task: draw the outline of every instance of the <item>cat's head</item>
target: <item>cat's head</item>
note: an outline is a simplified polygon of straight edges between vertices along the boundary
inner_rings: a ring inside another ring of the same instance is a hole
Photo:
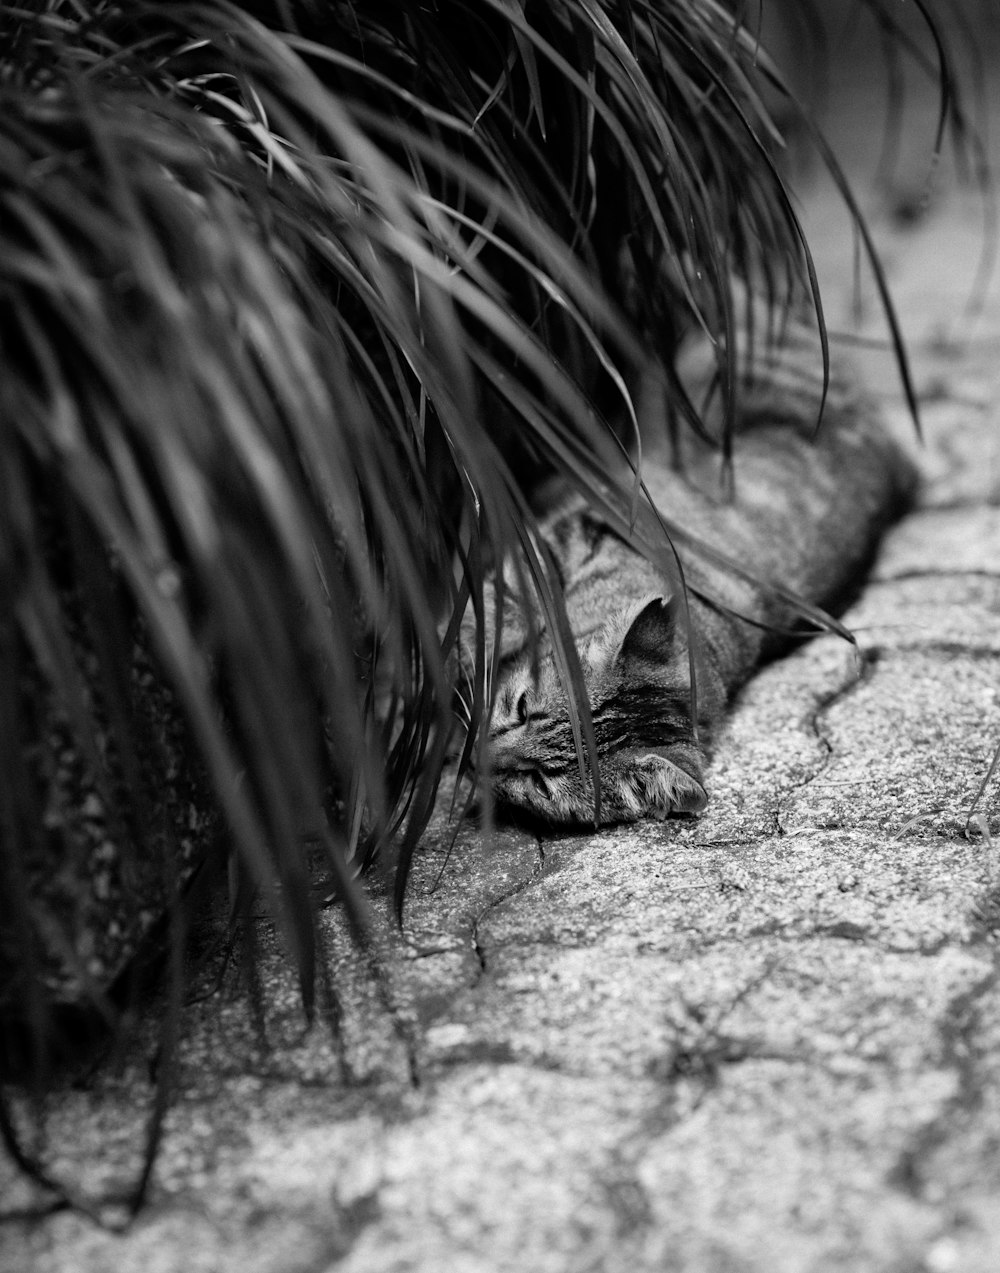
[[[687,646],[676,600],[649,596],[610,620],[579,654],[597,743],[601,795],[600,822],[604,824],[701,811],[708,800],[702,783],[703,753],[693,738]],[[554,824],[594,824],[595,816],[594,788],[587,766],[582,777],[570,722],[569,706],[551,650],[540,650],[534,660],[526,653],[505,670],[497,692],[489,733],[489,769],[492,793],[498,804]]]

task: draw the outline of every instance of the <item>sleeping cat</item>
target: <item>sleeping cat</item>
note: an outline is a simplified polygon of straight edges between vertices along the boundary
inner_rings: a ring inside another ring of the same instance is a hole
[[[703,777],[712,733],[730,697],[766,655],[781,647],[798,617],[780,588],[825,609],[835,606],[857,584],[887,523],[899,513],[913,492],[916,472],[900,448],[885,432],[872,405],[847,382],[832,382],[817,431],[822,392],[813,351],[793,340],[763,360],[742,388],[731,492],[724,493],[718,452],[687,443],[687,456],[643,460],[642,474],[655,508],[667,521],[687,586],[685,594],[676,571],[654,567],[632,543],[628,525],[595,511],[580,495],[561,491],[539,529],[555,560],[591,711],[599,772],[598,802],[589,765],[578,760],[565,688],[534,602],[534,635],[516,572],[506,570],[499,675],[482,770],[496,803],[552,824],[618,822],[702,811],[707,800]],[[657,520],[647,511],[636,532],[647,544],[664,543]],[[696,679],[697,730],[692,720],[691,666]],[[487,631],[497,591],[487,589]],[[747,575],[719,560],[720,552]],[[747,578],[779,585],[777,592]]]

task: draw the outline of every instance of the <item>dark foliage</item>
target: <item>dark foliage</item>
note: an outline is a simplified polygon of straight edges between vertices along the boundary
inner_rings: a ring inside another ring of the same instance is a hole
[[[783,141],[768,104],[795,111],[739,8],[708,0],[500,0],[412,5],[305,0],[163,4],[30,0],[0,6],[0,590],[0,1011],[9,1025],[3,1066],[25,1072],[51,1056],[59,1004],[117,1016],[116,986],[158,925],[170,927],[183,895],[227,869],[234,916],[260,895],[281,926],[310,1008],[316,941],[310,882],[322,870],[362,938],[375,922],[358,873],[377,860],[400,910],[409,860],[432,807],[453,725],[450,659],[465,606],[482,616],[482,579],[512,544],[520,547],[545,612],[557,628],[558,589],[532,537],[528,487],[548,471],[567,476],[596,502],[611,499],[603,475],[636,430],[630,392],[640,373],[661,378],[675,427],[701,427],[673,368],[680,339],[698,326],[715,337],[723,398],[736,394],[731,362],[745,295],[763,296],[773,318],[805,302],[825,331],[808,253],[776,163]],[[469,746],[488,707],[482,630]],[[888,6],[870,1],[892,47],[909,47]],[[941,44],[935,46],[946,108],[952,75]],[[580,685],[572,648],[566,649],[567,678]]]

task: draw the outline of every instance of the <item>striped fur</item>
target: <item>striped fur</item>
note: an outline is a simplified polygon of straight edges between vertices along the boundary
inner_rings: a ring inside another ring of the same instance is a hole
[[[711,560],[687,536],[725,554],[759,579],[776,583],[817,605],[833,608],[858,582],[886,525],[912,494],[915,478],[911,463],[884,430],[874,409],[847,380],[832,383],[818,432],[821,389],[814,349],[794,338],[761,361],[743,386],[732,492],[723,493],[717,453],[687,441],[685,455],[644,459],[643,475],[656,508],[686,535],[675,544],[688,584],[689,627],[675,585],[576,495],[566,492],[540,528],[558,563],[568,616],[580,657],[597,743],[602,824],[701,811],[705,804],[704,772],[712,731],[732,694],[782,639],[766,629],[793,627],[796,611],[772,593]],[[544,630],[533,650],[524,609],[508,598],[503,623],[501,662],[484,766],[496,802],[552,824],[594,823],[595,795],[590,772],[577,761],[567,698]],[[697,675],[698,730],[691,720],[689,632]]]

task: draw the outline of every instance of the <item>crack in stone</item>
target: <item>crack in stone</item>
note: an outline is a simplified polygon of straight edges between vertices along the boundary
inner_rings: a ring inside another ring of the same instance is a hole
[[[958,1082],[958,1091],[945,1102],[942,1109],[913,1134],[909,1143],[899,1154],[887,1177],[888,1183],[917,1199],[921,1198],[928,1184],[929,1160],[982,1105],[985,1098],[985,1083],[981,1072],[984,1048],[977,1045],[976,1037],[982,1025],[980,1002],[1000,983],[1000,971],[995,966],[973,985],[954,997],[948,1005],[938,1026],[943,1066],[954,1071]]]
[[[998,656],[998,648],[996,644],[992,645],[964,642],[960,640],[950,640],[946,638],[931,639],[910,644],[902,643],[892,646],[895,653],[921,653],[929,655],[940,655],[948,657],[962,656],[974,661],[996,660]]]
[[[885,575],[880,575],[870,581],[869,587],[887,585],[902,581],[940,578],[951,579],[971,578],[992,580],[1000,582],[1000,572],[979,568],[948,569],[936,568],[915,568]]]
[[[411,1089],[418,1090],[422,1087],[420,1052],[419,1027],[413,1004],[403,987],[402,982],[397,983],[392,972],[395,963],[389,958],[377,959],[373,950],[368,953],[369,972],[375,993],[380,1001],[390,1023],[394,1037],[403,1054],[408,1082]]]
[[[545,852],[541,839],[536,836],[536,860],[530,874],[517,881],[488,901],[484,907],[473,917],[471,925],[471,945],[477,962],[478,968],[473,984],[473,989],[479,985],[488,972],[488,957],[486,948],[481,938],[481,929],[488,916],[505,903],[534,885],[545,874]]]
[[[938,1027],[944,1064],[955,1071],[958,1079],[958,1091],[935,1117],[927,1121],[901,1152],[889,1175],[889,1182],[918,1199],[927,1187],[928,1161],[933,1153],[944,1146],[957,1128],[968,1121],[984,1103],[986,1084],[980,1071],[989,1049],[984,1045],[977,1046],[976,1037],[982,1025],[980,1003],[1000,982],[1000,959],[992,942],[998,927],[1000,907],[1000,887],[993,879],[973,903],[970,911],[975,925],[971,940],[962,944],[968,948],[981,947],[988,942],[993,962],[991,968],[974,985],[954,997],[949,1004]]]
[[[845,699],[870,680],[876,666],[882,656],[882,650],[875,646],[858,651],[860,667],[838,686],[820,698],[807,717],[807,725],[815,737],[820,749],[820,756],[816,765],[808,772],[789,786],[782,794],[773,811],[773,822],[776,836],[781,837],[786,834],[783,819],[784,809],[797,793],[817,781],[829,767],[835,755],[833,743],[822,727],[822,720],[832,707]]]
[[[867,950],[888,954],[913,955],[922,958],[934,958],[946,949],[974,949],[979,943],[978,939],[962,940],[950,935],[943,935],[925,943],[919,942],[908,944],[882,940],[877,934],[876,928],[857,924],[851,921],[840,921],[810,925],[803,921],[782,922],[775,920],[751,928],[738,938],[727,937],[710,945],[739,944],[749,939],[766,939],[792,945],[801,945],[816,939],[827,939],[864,944]]]

